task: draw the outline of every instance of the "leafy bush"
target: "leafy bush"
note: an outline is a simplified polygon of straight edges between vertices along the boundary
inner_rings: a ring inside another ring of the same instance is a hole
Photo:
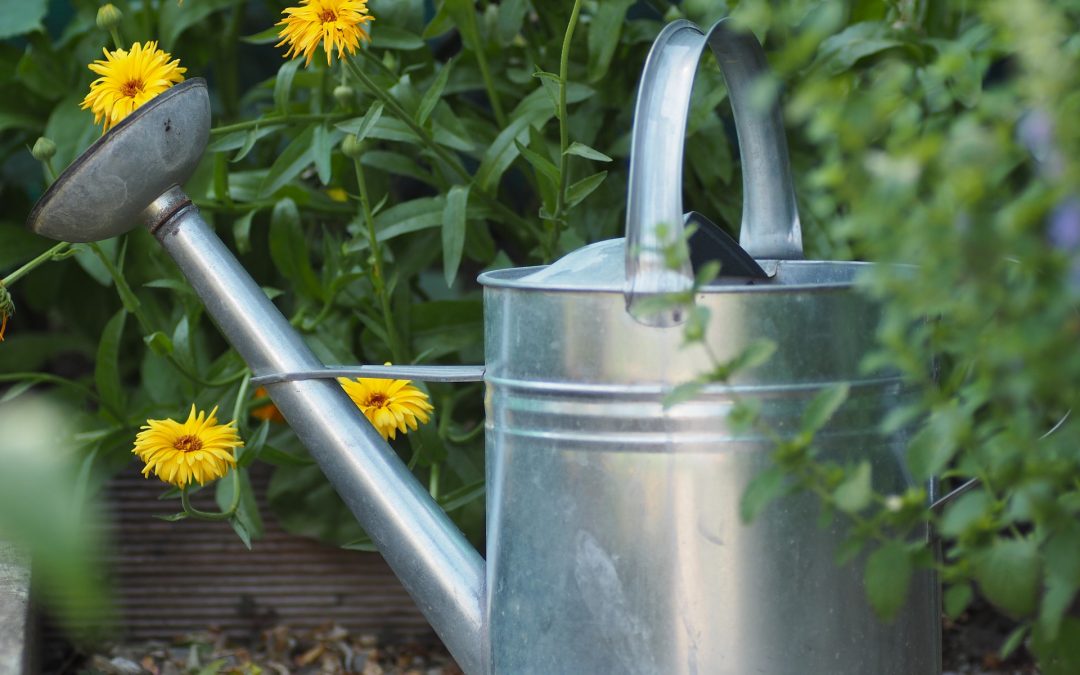
[[[1027,638],[1048,672],[1075,671],[1080,628],[1074,600],[1080,585],[1080,438],[1068,414],[1077,406],[1080,269],[1080,115],[1078,10],[1070,0],[946,3],[925,0],[713,1],[372,0],[371,45],[343,65],[282,60],[274,25],[286,3],[230,0],[120,3],[124,39],[157,40],[194,74],[209,78],[217,124],[205,161],[185,189],[321,357],[329,363],[479,363],[482,358],[481,299],[474,278],[483,269],[549,262],[570,249],[621,233],[633,96],[646,51],[666,20],[684,16],[706,26],[727,13],[764,39],[777,78],[762,96],[782,91],[808,256],[917,264],[914,273],[885,264],[865,284],[887,307],[873,367],[899,368],[920,390],[920,400],[883,421],[888,428],[919,425],[907,457],[914,478],[980,483],[937,513],[921,487],[900,495],[875,494],[866,468],[823,464],[805,442],[773,490],[812,489],[823,495],[826,508],[855,519],[851,552],[867,551],[869,596],[885,614],[896,609],[891,587],[918,565],[935,565],[947,586],[945,610],[956,616],[978,591],[1019,623],[1006,651]],[[0,379],[17,383],[8,398],[37,383],[81,407],[74,451],[96,469],[83,473],[95,482],[129,463],[132,438],[143,419],[178,415],[190,406],[231,408],[246,441],[236,482],[219,481],[218,497],[242,537],[258,537],[245,470],[255,460],[277,466],[268,499],[287,527],[331,541],[363,545],[363,538],[289,431],[249,415],[267,402],[248,391],[246,369],[205,318],[202,306],[147,232],[138,231],[97,246],[73,246],[54,264],[6,278],[18,307],[0,351]],[[19,36],[0,47],[0,155],[3,159],[0,269],[13,269],[49,247],[19,225],[48,180],[26,150],[42,134],[57,144],[52,164],[62,168],[99,134],[80,106],[92,74],[85,68],[110,41],[92,0],[50,7],[36,0],[0,17],[0,36]],[[480,388],[432,384],[436,419],[394,445],[471,534],[480,536],[482,463]],[[721,77],[711,62],[699,74],[686,149],[685,202],[733,231],[739,222],[740,186]],[[902,535],[929,518],[947,540],[941,560]],[[350,133],[359,137],[355,163],[341,148]]]

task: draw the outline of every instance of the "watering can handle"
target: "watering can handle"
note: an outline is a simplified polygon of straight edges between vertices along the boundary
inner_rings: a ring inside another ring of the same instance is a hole
[[[764,110],[755,99],[754,85],[769,72],[764,53],[754,34],[732,30],[725,18],[706,32],[685,19],[672,22],[659,34],[647,58],[638,92],[632,136],[626,231],[627,310],[639,321],[653,325],[670,325],[681,322],[677,309],[658,312],[642,300],[691,288],[694,275],[687,255],[678,269],[672,269],[667,251],[683,243],[682,166],[686,127],[695,72],[706,44],[710,46],[722,69],[734,115],[743,170],[743,208],[740,245],[756,259],[802,259],[801,231],[789,166],[789,157],[777,100]]]

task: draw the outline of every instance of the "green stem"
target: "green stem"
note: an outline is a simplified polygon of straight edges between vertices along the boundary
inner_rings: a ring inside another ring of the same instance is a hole
[[[210,130],[210,136],[218,136],[233,132],[271,125],[288,125],[316,121],[330,121],[341,120],[356,116],[351,113],[342,112],[334,113],[313,113],[270,116],[216,127]]]
[[[550,253],[555,252],[565,216],[569,166],[569,156],[567,152],[569,145],[569,133],[567,115],[567,87],[570,50],[581,8],[582,0],[575,0],[570,19],[565,34],[560,58],[558,115],[560,131],[560,180],[556,198],[555,214],[548,222],[549,243],[547,248]]]
[[[266,200],[229,204],[217,201],[209,200],[193,199],[193,203],[201,209],[227,213],[245,213],[252,210],[272,208],[277,203],[272,200]],[[303,207],[307,210],[330,214],[353,215],[352,209],[345,204],[320,204],[308,203]]]
[[[481,76],[499,128],[505,128],[508,123],[502,104],[491,75],[487,57],[479,38],[480,33],[475,11],[467,12],[471,35],[476,35],[478,39],[476,44],[472,45],[473,51],[475,52]]]
[[[125,48],[117,28],[112,26],[109,31],[114,43],[115,49],[123,49]]]
[[[439,500],[440,490],[441,463],[435,462],[430,466],[429,485],[429,493],[434,500]]]
[[[187,488],[181,489],[181,500],[183,509],[185,513],[192,517],[200,520],[213,521],[222,521],[230,519],[235,514],[239,504],[240,492],[239,488],[238,471],[234,468],[231,473],[234,485],[233,496],[233,501],[228,510],[221,512],[209,512],[198,509],[191,504]]]
[[[463,181],[470,184],[474,178],[461,164],[457,157],[436,142],[428,131],[416,123],[393,96],[381,88],[372,80],[353,61],[345,61],[347,67],[352,75],[396,117],[410,128],[421,140],[428,149],[451,168]],[[506,222],[519,230],[527,230],[536,237],[537,241],[542,241],[542,234],[536,224],[529,220],[523,218],[484,190],[475,185],[470,194],[477,196],[500,215]],[[360,50],[363,56],[372,61],[379,62],[365,50]]]
[[[71,244],[67,242],[60,242],[28,262],[1,280],[0,284],[9,287],[35,268],[49,261],[69,247]]]
[[[53,166],[51,158],[43,159],[43,163],[49,175],[50,181],[50,185],[57,180],[58,174]]]
[[[247,417],[244,413],[244,407],[247,401],[248,396],[248,392],[251,375],[250,371],[245,370],[244,376],[241,381],[236,397],[232,415],[232,419],[236,422],[238,429],[242,425],[246,426],[246,421]]]
[[[370,274],[373,286],[381,307],[385,329],[394,361],[398,363],[403,362],[403,355],[395,326],[389,297],[386,291],[382,260],[382,249],[377,237],[374,220],[370,205],[363,169],[359,157],[353,159],[359,191],[362,214],[367,230],[372,261]]]

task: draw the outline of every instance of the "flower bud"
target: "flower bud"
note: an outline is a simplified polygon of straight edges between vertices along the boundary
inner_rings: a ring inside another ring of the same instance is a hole
[[[9,317],[15,313],[15,307],[10,295],[3,283],[0,281],[0,343],[4,338],[4,334]]]
[[[122,19],[122,12],[110,2],[99,8],[96,17],[96,24],[99,29],[107,31],[116,28],[120,23]]]
[[[347,157],[355,159],[359,157],[363,151],[363,142],[354,134],[349,134],[342,140],[341,147],[343,154]]]
[[[296,204],[291,198],[286,197],[278,201],[273,208],[271,215],[271,228],[286,227],[292,228],[299,225],[301,221],[300,213]]]
[[[343,107],[347,108],[353,104],[355,100],[355,92],[353,88],[342,83],[333,90],[333,95],[336,101]]]
[[[36,141],[31,151],[34,158],[39,161],[46,162],[50,160],[55,155],[57,148],[55,142],[46,137],[39,137]]]

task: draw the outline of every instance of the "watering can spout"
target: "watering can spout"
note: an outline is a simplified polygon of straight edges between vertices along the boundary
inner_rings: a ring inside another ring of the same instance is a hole
[[[483,672],[485,569],[483,559],[360,412],[334,379],[306,379],[266,384],[270,396],[465,672]],[[143,212],[144,221],[183,271],[224,334],[257,376],[322,368],[322,364],[200,216],[180,189],[173,187]]]
[[[323,365],[199,214],[194,205],[179,187],[196,167],[209,138],[210,108],[205,81],[195,77],[168,90],[130,115],[98,140],[53,183],[28,217],[29,228],[44,236],[67,241],[94,241],[118,235],[140,222],[146,224],[187,277],[221,331],[249,365],[254,379],[264,377],[269,395],[372,540],[464,671],[469,674],[484,672],[487,639],[483,616],[485,601],[485,564],[481,557],[333,379],[274,379],[273,375],[323,369]]]

